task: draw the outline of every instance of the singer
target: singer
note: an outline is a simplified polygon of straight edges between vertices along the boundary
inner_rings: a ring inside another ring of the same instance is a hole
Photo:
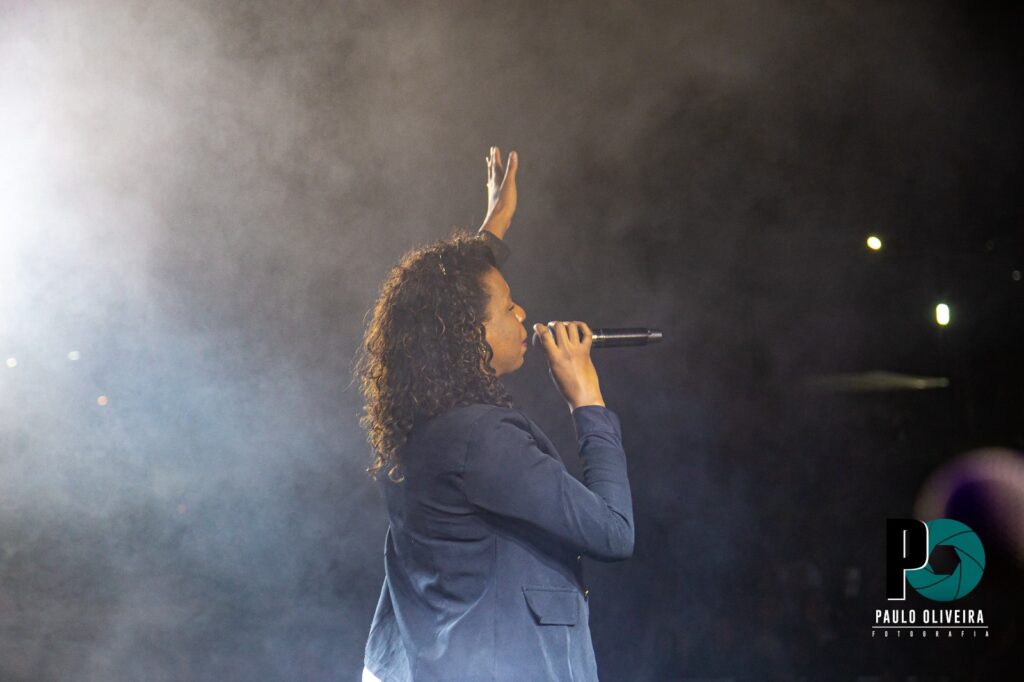
[[[518,154],[511,152],[506,165],[496,147],[487,158],[488,213],[478,236],[458,235],[409,252],[389,274],[372,311],[356,368],[365,401],[362,422],[375,455],[368,471],[382,491],[390,524],[385,539],[385,577],[365,648],[363,679],[402,682],[596,681],[598,676],[589,627],[589,594],[582,576],[582,556],[608,562],[632,556],[634,537],[632,502],[618,416],[606,407],[591,357],[592,331],[584,321],[534,324],[554,382],[570,409],[584,466],[583,483],[569,474],[552,443],[532,420],[515,408],[498,378],[521,368],[527,350],[526,311],[513,301],[509,286],[498,268],[509,254],[503,239],[516,209]]]

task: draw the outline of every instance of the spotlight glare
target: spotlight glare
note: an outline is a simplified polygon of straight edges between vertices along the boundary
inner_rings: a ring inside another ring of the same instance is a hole
[[[874,235],[872,235],[867,238],[866,242],[868,247],[872,250],[877,251],[882,248],[882,243],[881,239]]]
[[[9,368],[14,368],[16,367],[18,363],[16,359],[17,358],[11,357],[6,360],[6,366]]]
[[[74,350],[68,353],[67,357],[69,361],[76,361],[80,359],[80,351]]]
[[[945,326],[949,324],[950,320],[950,310],[948,305],[944,303],[939,303],[935,309],[935,314],[936,322],[941,326]]]
[[[107,396],[103,395],[102,395],[98,397],[96,402],[100,406],[105,406],[109,403]]]

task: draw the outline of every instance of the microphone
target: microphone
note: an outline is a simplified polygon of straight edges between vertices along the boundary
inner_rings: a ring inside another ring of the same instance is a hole
[[[660,330],[641,328],[598,328],[592,330],[592,348],[603,348],[646,345],[659,342],[664,338]]]
[[[592,348],[605,348],[631,346],[640,346],[658,342],[664,338],[661,330],[638,328],[600,328],[592,329]],[[536,347],[539,343],[539,337],[535,331],[531,343]]]

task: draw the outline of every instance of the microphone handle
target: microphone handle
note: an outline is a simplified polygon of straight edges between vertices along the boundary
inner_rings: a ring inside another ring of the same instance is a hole
[[[592,330],[592,348],[602,348],[646,345],[661,341],[663,337],[662,331],[644,328],[598,328]]]

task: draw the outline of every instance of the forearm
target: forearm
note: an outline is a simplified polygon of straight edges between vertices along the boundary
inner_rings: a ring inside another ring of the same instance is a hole
[[[610,525],[606,539],[607,544],[602,553],[596,557],[607,560],[626,558],[632,554],[634,541],[634,524],[631,494],[626,467],[626,458],[621,439],[621,426],[615,413],[602,406],[591,405],[579,407],[572,412],[579,443],[579,453],[584,465],[583,477],[586,487],[603,499],[608,508],[619,518],[619,522]]]

